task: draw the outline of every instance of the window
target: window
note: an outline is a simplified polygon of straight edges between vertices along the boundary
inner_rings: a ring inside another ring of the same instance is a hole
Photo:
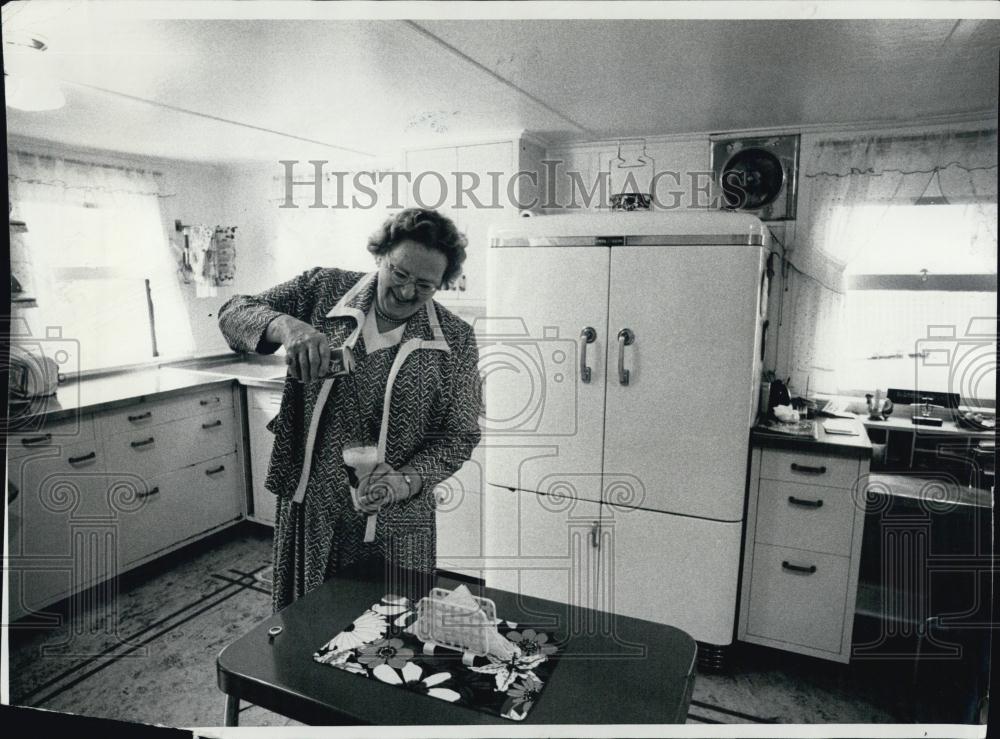
[[[837,381],[843,392],[869,392],[890,387],[960,393],[965,404],[995,406],[996,354],[997,249],[995,223],[982,216],[982,205],[944,202],[930,205],[855,205],[842,235],[850,253],[845,272],[846,289]]]
[[[71,354],[67,367],[84,371],[151,361],[154,357],[146,284],[149,279],[156,329],[157,357],[188,355],[195,349],[190,324],[170,254],[160,210],[157,182],[151,175],[121,169],[18,154],[16,168],[11,178],[13,201],[18,217],[27,224],[26,247],[31,250],[37,306],[26,314],[34,333],[45,334],[48,327],[58,327],[64,340],[60,346]]]

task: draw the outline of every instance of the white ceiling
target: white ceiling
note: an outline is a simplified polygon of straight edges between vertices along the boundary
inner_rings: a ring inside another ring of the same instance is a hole
[[[546,20],[327,20],[147,19],[96,11],[91,3],[76,2],[57,12],[40,12],[38,4],[11,3],[3,8],[5,41],[22,31],[45,35],[50,49],[37,57],[5,44],[5,68],[11,73],[38,66],[62,81],[68,104],[59,111],[30,113],[7,108],[8,132],[70,144],[171,158],[214,161],[322,158],[353,162],[352,150],[382,156],[401,146],[527,129],[552,142],[803,125],[898,122],[965,114],[996,114],[1000,54],[999,20]],[[234,126],[215,117],[263,129]]]

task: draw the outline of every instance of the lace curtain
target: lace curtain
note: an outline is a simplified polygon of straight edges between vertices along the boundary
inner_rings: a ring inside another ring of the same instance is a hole
[[[975,251],[996,250],[997,156],[997,130],[993,129],[884,136],[861,136],[817,141],[805,145],[800,170],[801,187],[795,241],[788,255],[796,269],[790,270],[788,308],[792,316],[790,369],[794,390],[827,393],[837,393],[836,362],[844,331],[842,319],[845,268],[879,238],[878,226],[892,205],[942,202],[962,203],[973,233],[968,248]]]
[[[886,209],[894,204],[926,202],[943,197],[949,201],[968,204],[970,217],[982,226],[979,238],[996,241],[997,157],[997,130],[982,130],[894,137],[870,137],[816,142],[803,166],[803,193],[807,198],[797,224],[799,243],[807,243],[811,249],[820,251],[842,267],[872,244],[868,239],[844,238],[862,232],[873,234]],[[880,206],[853,210],[849,207],[857,205]]]
[[[150,331],[145,280],[149,280],[155,314],[158,355],[165,357],[189,354],[194,348],[189,319],[172,262],[161,210],[159,177],[151,172],[15,151],[8,152],[8,174],[13,218],[27,222],[26,238],[32,257],[37,305],[25,314],[33,333],[44,332],[48,326],[58,327],[71,350],[71,365],[86,370],[148,361],[154,357]]]

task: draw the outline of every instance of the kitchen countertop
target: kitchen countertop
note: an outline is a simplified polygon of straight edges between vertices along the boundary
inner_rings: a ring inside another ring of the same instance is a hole
[[[803,450],[813,450],[823,453],[854,456],[871,457],[872,447],[864,426],[860,419],[836,419],[847,420],[854,428],[858,435],[830,434],[823,429],[823,422],[831,419],[820,417],[814,419],[817,430],[817,438],[801,437],[776,433],[770,433],[755,427],[751,432],[751,440],[755,445]]]
[[[169,369],[184,370],[210,376],[221,376],[237,380],[244,385],[282,390],[287,372],[287,366],[282,355],[232,354],[195,360],[171,365]]]
[[[233,354],[205,358],[84,378],[59,385],[55,396],[37,398],[26,404],[10,404],[8,416],[8,431],[16,434],[20,428],[37,427],[38,420],[43,416],[48,421],[59,421],[80,413],[94,413],[145,401],[155,397],[160,399],[183,394],[194,388],[226,385],[235,381],[244,384],[281,390],[284,384],[285,366],[283,358]]]

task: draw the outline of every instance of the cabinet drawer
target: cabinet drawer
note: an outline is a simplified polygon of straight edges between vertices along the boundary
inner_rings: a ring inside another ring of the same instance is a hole
[[[155,400],[148,402],[139,402],[123,408],[101,414],[99,419],[101,435],[105,437],[155,426],[179,419],[191,417],[211,411],[219,411],[233,407],[232,388],[227,386],[162,400]]]
[[[94,423],[92,415],[79,415],[71,418],[49,423],[44,419],[25,421],[21,428],[12,428],[7,441],[7,457],[12,458],[35,453],[41,448],[87,442],[95,438]]]
[[[760,481],[757,505],[756,542],[840,555],[850,556],[855,512],[854,499],[850,491],[843,489],[776,481],[764,479]]]
[[[234,453],[149,479],[140,491],[141,503],[121,518],[120,531],[122,559],[128,565],[240,516],[239,471]]]
[[[110,568],[115,561],[113,546],[115,531],[108,505],[108,479],[104,473],[104,462],[101,449],[92,441],[64,447],[57,454],[50,450],[10,460],[8,467],[8,494],[14,496],[7,506],[7,565],[9,578],[10,618],[15,620],[114,573]]]
[[[235,425],[232,407],[217,412],[173,421],[147,429],[138,429],[108,438],[104,441],[109,472],[125,472],[134,474],[146,479],[235,451]]]
[[[747,634],[833,653],[841,652],[849,569],[849,558],[757,543],[754,550],[747,625]]]
[[[794,482],[851,489],[857,481],[859,474],[859,461],[853,458],[839,457],[807,452],[764,449],[762,455],[760,477],[764,479]]]

